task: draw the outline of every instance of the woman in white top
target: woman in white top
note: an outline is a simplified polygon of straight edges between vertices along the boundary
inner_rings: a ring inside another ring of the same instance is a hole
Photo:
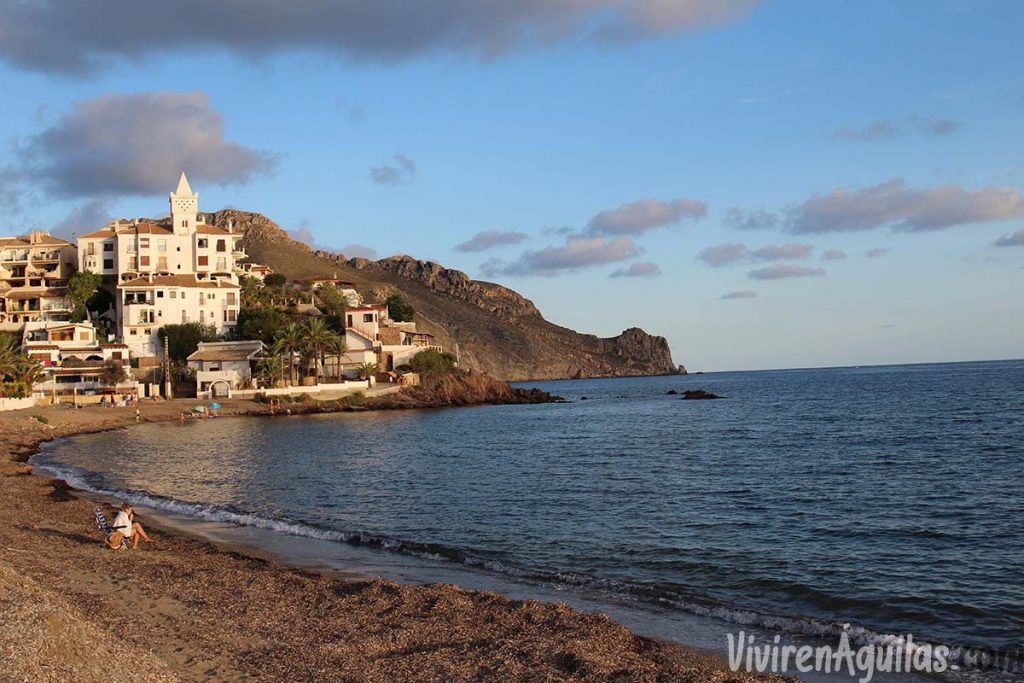
[[[114,519],[112,528],[132,540],[132,550],[136,549],[140,539],[148,543],[150,539],[140,524],[132,521],[133,515],[133,509],[128,503],[124,503]]]

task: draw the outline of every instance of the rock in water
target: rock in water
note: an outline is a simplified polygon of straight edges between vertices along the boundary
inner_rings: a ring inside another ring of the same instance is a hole
[[[699,390],[686,390],[683,395],[683,400],[697,400],[718,399],[722,399],[723,397],[713,393],[697,389]]]

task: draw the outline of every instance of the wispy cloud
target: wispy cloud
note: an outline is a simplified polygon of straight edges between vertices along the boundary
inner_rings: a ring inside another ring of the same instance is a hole
[[[71,240],[74,235],[98,229],[112,220],[113,217],[110,212],[110,203],[104,200],[91,200],[77,207],[73,210],[50,230],[51,234],[61,238]]]
[[[792,210],[788,222],[789,230],[799,234],[812,234],[869,230],[889,225],[893,230],[910,232],[934,230],[974,223],[1004,220],[1024,216],[1024,198],[1016,188],[986,187],[971,191],[957,185],[937,186],[918,190],[909,188],[902,179],[893,179],[877,185],[863,188],[851,189],[841,187],[823,195],[816,194]]]
[[[434,0],[430,2],[366,2],[362,0],[290,0],[286,2],[238,2],[230,0],[178,0],[173,3],[146,2],[122,3],[115,12],[98,12],[92,3],[70,0],[27,3],[15,1],[0,2],[0,59],[29,70],[82,75],[120,61],[137,61],[150,55],[215,50],[231,52],[247,60],[302,50],[323,52],[353,61],[397,62],[438,54],[472,55],[487,58],[517,50],[541,48],[565,42],[587,41],[601,45],[640,41],[661,35],[695,31],[742,19],[759,0],[504,0],[497,2],[474,0]],[[130,39],[125,37],[149,35],[157,25],[163,35],[174,39]]]
[[[833,260],[840,260],[844,259],[848,256],[844,251],[836,249],[827,249],[822,252],[821,259],[826,261]]]
[[[752,290],[738,290],[723,294],[720,298],[724,300],[731,300],[755,298],[758,295]]]
[[[482,264],[481,271],[485,276],[492,277],[501,275],[516,276],[554,276],[569,272],[574,272],[594,266],[624,261],[639,255],[639,249],[631,238],[623,237],[617,238],[572,236],[568,238],[563,245],[547,247],[541,250],[527,251],[514,261],[508,262],[498,259],[492,259]]]
[[[912,114],[902,124],[888,119],[874,121],[861,127],[843,127],[832,132],[829,137],[833,139],[862,142],[873,142],[892,139],[905,136],[913,133],[934,137],[939,137],[952,134],[962,127],[962,123],[948,119]]]
[[[779,264],[751,271],[748,274],[750,278],[758,280],[774,280],[791,278],[812,277],[825,275],[826,271],[821,268],[814,268],[806,267],[790,264]]]
[[[210,106],[205,93],[164,91],[127,94],[106,94],[78,102],[54,124],[28,140],[18,151],[19,174],[23,182],[41,183],[50,195],[62,197],[86,196],[151,195],[173,188],[181,172],[186,171],[191,180],[219,184],[246,183],[257,175],[271,171],[277,163],[273,155],[225,139],[223,116]]]
[[[729,208],[724,218],[724,223],[730,227],[740,230],[749,230],[770,229],[778,227],[780,222],[779,216],[773,212],[762,209],[754,209],[746,210],[738,208]]]
[[[417,168],[416,164],[409,158],[403,154],[397,152],[393,157],[394,163],[385,163],[371,168],[370,173],[371,179],[376,183],[382,185],[397,185],[409,180],[416,174]]]
[[[617,278],[624,277],[634,278],[637,277],[646,278],[659,276],[661,272],[660,268],[653,262],[636,262],[625,268],[620,268],[612,272],[609,277]]]
[[[707,205],[703,202],[691,199],[681,198],[669,201],[646,199],[622,205],[617,208],[600,212],[591,219],[586,228],[586,233],[592,235],[614,236],[619,235],[636,235],[685,220],[699,220],[707,215]]]
[[[993,243],[993,246],[1000,247],[1005,247],[1024,246],[1024,228],[1000,237]]]
[[[455,246],[454,250],[462,252],[479,252],[502,246],[518,244],[528,239],[528,235],[522,232],[489,230],[479,232],[469,239]]]
[[[338,250],[340,253],[351,258],[365,258],[370,260],[374,260],[378,258],[378,251],[371,247],[357,243],[353,243],[345,246]]]
[[[801,259],[808,258],[815,248],[811,245],[799,243],[788,243],[783,245],[773,246],[768,246],[752,250],[742,244],[726,244],[709,247],[703,250],[698,254],[697,259],[713,267],[720,267],[740,263],[754,263],[758,262]]]
[[[890,248],[883,248],[873,248],[869,249],[864,252],[864,256],[868,258],[878,258],[888,254],[893,250]]]

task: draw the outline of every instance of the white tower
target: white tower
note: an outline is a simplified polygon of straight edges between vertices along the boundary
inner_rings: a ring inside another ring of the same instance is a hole
[[[197,221],[198,201],[198,193],[193,193],[190,187],[184,172],[182,173],[176,190],[169,195],[171,220],[174,227],[175,234],[182,235],[191,235],[195,233]]]

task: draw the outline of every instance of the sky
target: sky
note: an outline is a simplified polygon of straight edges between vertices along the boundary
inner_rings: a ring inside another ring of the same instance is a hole
[[[205,211],[231,207],[264,213],[300,239],[353,256],[413,255],[513,288],[536,303],[551,322],[607,337],[634,326],[667,337],[677,362],[704,371],[1016,358],[1024,357],[1024,56],[1018,45],[1024,4],[981,0],[819,2],[810,0],[617,0],[254,1],[203,0],[119,5],[116,13],[97,12],[88,0],[0,0],[0,235],[42,228],[67,236],[97,228],[112,217],[163,216],[179,173],[186,171]]]

